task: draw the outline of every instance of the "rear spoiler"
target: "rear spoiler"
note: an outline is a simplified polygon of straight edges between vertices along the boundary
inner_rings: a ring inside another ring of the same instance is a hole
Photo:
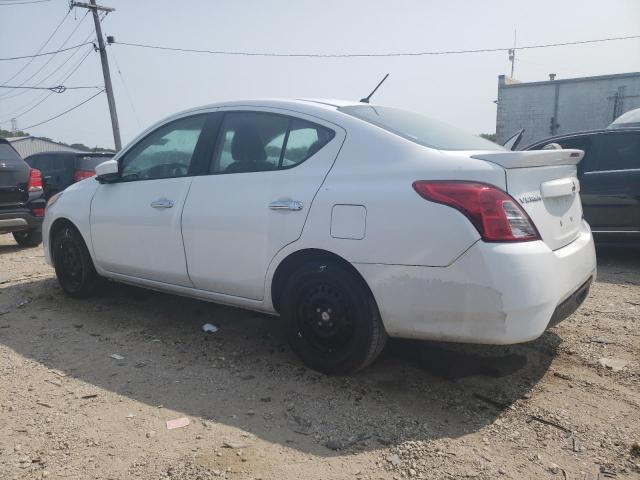
[[[584,152],[580,150],[570,149],[562,149],[560,150],[543,150],[521,151],[511,151],[495,153],[485,153],[472,155],[471,158],[487,161],[497,164],[507,169],[561,165],[577,165],[583,158]]]

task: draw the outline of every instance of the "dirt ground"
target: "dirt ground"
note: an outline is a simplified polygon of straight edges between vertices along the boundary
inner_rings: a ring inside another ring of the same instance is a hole
[[[640,479],[640,252],[631,250],[599,250],[599,276],[586,303],[577,313],[533,342],[508,348],[393,341],[373,366],[351,377],[327,377],[303,367],[280,337],[277,318],[110,283],[99,296],[83,301],[66,298],[44,260],[41,247],[20,250],[8,235],[0,236],[0,479],[266,479],[491,479]],[[190,425],[168,431],[165,421],[187,416]],[[220,328],[216,333],[202,333],[201,326],[209,321]]]

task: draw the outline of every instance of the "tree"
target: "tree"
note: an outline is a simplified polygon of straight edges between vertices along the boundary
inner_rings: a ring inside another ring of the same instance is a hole
[[[19,131],[14,132],[6,130],[0,129],[0,138],[20,137],[24,136],[28,136],[29,134],[25,132]]]

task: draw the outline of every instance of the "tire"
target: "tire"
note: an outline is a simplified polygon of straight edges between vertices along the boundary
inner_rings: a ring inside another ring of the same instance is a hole
[[[42,232],[34,230],[28,230],[24,231],[13,232],[13,236],[18,245],[22,247],[35,247],[39,245],[42,241]]]
[[[56,232],[52,242],[52,257],[57,278],[63,290],[73,298],[84,298],[94,293],[100,278],[97,273],[83,238],[77,230],[70,226],[65,226]]]
[[[327,261],[312,261],[302,266],[290,276],[284,287],[281,306],[281,312],[288,341],[291,347],[310,368],[332,375],[342,375],[352,373],[368,366],[377,358],[386,343],[387,335],[382,324],[377,306],[369,290],[362,280],[337,262]]]

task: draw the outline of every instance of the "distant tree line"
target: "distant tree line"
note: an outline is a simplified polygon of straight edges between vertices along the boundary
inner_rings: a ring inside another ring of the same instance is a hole
[[[486,134],[488,133],[483,133],[479,136],[485,139],[489,140],[495,143],[496,141],[496,133]]]
[[[82,151],[86,152],[105,153],[114,153],[114,150],[100,147],[89,147],[81,143],[77,143],[69,144],[62,142],[55,141],[47,137],[36,137],[38,138],[52,142],[72,148]],[[19,137],[30,136],[29,133],[21,131],[16,131],[14,132],[6,130],[0,129],[0,138]]]

